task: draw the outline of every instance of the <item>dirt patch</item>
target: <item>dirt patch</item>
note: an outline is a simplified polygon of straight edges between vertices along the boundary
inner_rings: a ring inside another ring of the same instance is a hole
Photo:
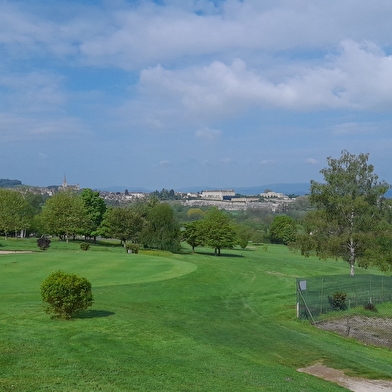
[[[296,369],[300,372],[309,374],[337,384],[348,389],[348,390],[356,392],[384,392],[392,390],[392,381],[380,380],[370,380],[362,378],[356,377],[352,377],[346,376],[342,370],[333,369],[326,366],[321,363],[317,363],[313,365],[306,368]]]
[[[386,347],[392,349],[392,319],[390,318],[367,317],[359,316],[349,316],[344,318],[334,319],[317,322],[316,326],[322,329],[332,331],[344,336],[356,339],[366,344],[382,347]]]

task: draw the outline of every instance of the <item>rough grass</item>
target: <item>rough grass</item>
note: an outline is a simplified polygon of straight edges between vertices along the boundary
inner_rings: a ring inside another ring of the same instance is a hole
[[[283,246],[257,247],[253,249],[223,251],[222,257],[214,257],[209,249],[200,249],[193,255],[187,248],[180,254],[126,254],[122,247],[93,245],[88,252],[80,251],[78,243],[53,243],[48,251],[29,254],[0,255],[0,390],[11,391],[284,391],[341,391],[345,389],[295,370],[321,360],[327,365],[374,378],[388,378],[392,373],[392,354],[390,350],[371,347],[316,328],[295,319],[295,278],[300,276],[342,274],[349,271],[345,263],[303,258],[290,252]],[[58,269],[87,277],[92,284],[95,302],[91,309],[69,322],[50,319],[43,311],[38,286],[49,273]],[[29,241],[15,240],[11,243],[0,240],[1,248],[29,249]]]

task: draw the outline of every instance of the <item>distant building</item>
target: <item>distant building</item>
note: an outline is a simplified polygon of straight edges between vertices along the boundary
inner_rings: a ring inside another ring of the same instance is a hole
[[[80,189],[80,188],[79,184],[75,185],[69,185],[67,182],[66,177],[64,174],[63,182],[61,186],[59,187],[59,191],[62,190],[72,190],[79,191]]]
[[[212,200],[230,200],[231,198],[235,196],[235,194],[234,190],[210,190],[206,191],[202,191],[201,196],[202,198]]]
[[[285,199],[286,199],[289,197],[282,193],[277,193],[272,191],[268,191],[270,192],[260,193],[260,194],[261,197],[266,198]]]

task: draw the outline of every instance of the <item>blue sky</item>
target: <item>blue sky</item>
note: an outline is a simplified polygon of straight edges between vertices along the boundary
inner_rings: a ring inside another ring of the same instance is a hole
[[[392,2],[388,0],[332,0],[328,1],[300,0],[229,0],[225,1],[191,0],[132,1],[122,0],[57,0],[0,0],[0,178],[20,179],[24,184],[43,185],[60,184],[65,173],[69,182],[92,188],[124,186],[129,189],[143,187],[148,189],[202,187],[230,188],[276,183],[295,183],[321,179],[319,172],[325,166],[327,156],[338,157],[344,148],[352,153],[368,153],[380,178],[392,183]]]

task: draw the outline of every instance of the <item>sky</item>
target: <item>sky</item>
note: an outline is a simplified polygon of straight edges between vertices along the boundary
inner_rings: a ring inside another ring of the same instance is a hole
[[[392,2],[388,0],[226,0],[56,0],[0,0],[0,178],[17,179],[26,184],[40,186],[61,184],[65,174],[68,183],[96,189],[118,186],[134,189],[184,189],[192,187],[234,188],[279,183],[304,183],[323,180],[319,171],[327,165],[327,157],[339,158],[343,149],[353,154],[369,153],[369,158],[381,180],[392,181]]]

